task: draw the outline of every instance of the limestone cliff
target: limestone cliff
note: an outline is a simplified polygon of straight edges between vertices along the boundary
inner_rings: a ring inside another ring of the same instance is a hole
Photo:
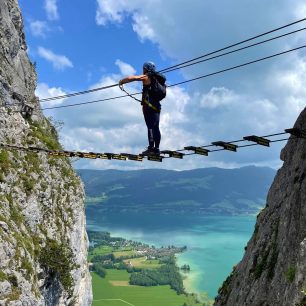
[[[52,158],[43,153],[0,149],[0,305],[90,305],[92,297],[91,288],[91,280],[86,259],[88,242],[85,227],[84,200],[84,192],[82,184],[72,168],[69,160]],[[34,66],[29,60],[26,52],[27,48],[23,30],[23,24],[17,0],[0,0],[0,143],[25,146],[34,146],[52,149],[60,148],[56,130],[40,111],[38,101],[34,94],[36,83],[36,75]],[[24,118],[19,111],[24,102],[34,107],[33,118]]]
[[[278,172],[268,194],[266,208],[257,216],[257,221],[253,235],[246,248],[245,254],[242,260],[233,270],[231,274],[220,289],[214,305],[243,306],[299,306],[306,305],[306,139],[299,139],[291,137],[281,153],[281,158],[284,162],[282,167]],[[306,108],[295,122],[295,127],[306,130]]]

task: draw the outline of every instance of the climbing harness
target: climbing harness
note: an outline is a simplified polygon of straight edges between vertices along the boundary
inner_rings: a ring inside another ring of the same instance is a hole
[[[120,89],[124,92],[130,97],[137,101],[137,102],[144,103],[156,112],[159,113],[160,113],[160,109],[159,109],[152,104],[147,100],[147,98],[142,99],[144,100],[140,100],[136,98],[129,93],[124,89],[123,85],[119,85]]]

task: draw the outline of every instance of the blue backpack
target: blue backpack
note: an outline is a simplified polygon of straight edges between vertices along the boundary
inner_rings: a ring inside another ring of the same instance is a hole
[[[157,72],[153,72],[155,73],[150,73],[151,85],[149,91],[149,95],[155,100],[159,102],[165,98],[166,96],[166,86],[165,81],[166,83],[166,77],[163,75]]]

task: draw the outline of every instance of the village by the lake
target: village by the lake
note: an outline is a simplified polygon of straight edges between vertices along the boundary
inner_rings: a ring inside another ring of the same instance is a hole
[[[177,265],[176,255],[187,250],[187,246],[176,246],[172,245],[159,247],[125,239],[120,237],[111,237],[110,233],[106,232],[101,232],[89,231],[88,234],[90,243],[88,259],[94,282],[94,291],[101,292],[101,288],[109,287],[113,290],[125,288],[128,295],[137,290],[146,294],[151,291],[153,296],[161,291],[165,291],[168,296],[171,295],[173,300],[182,304],[187,303],[190,305],[209,305],[201,303],[195,294],[186,292],[183,284],[184,274],[190,272],[190,267],[187,263],[179,267]],[[103,291],[106,295],[102,297],[107,299],[107,291]]]
[[[170,258],[187,250],[186,246],[179,247],[171,245],[158,248],[153,245],[149,245],[144,243],[126,239],[119,237],[111,237],[110,233],[106,232],[90,232],[88,233],[90,241],[89,254],[90,266],[93,266],[95,262],[99,262],[107,268],[111,266],[115,268],[126,264],[126,268],[139,267],[139,264],[132,264],[138,262],[148,262],[148,266],[153,264],[156,261],[165,260],[165,258]],[[185,264],[181,268],[182,271],[190,270],[190,266]]]

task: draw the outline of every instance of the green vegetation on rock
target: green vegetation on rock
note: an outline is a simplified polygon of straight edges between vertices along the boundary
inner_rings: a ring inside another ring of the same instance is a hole
[[[39,261],[41,265],[49,274],[53,275],[58,278],[61,283],[66,291],[70,294],[72,294],[74,285],[72,277],[70,272],[78,267],[74,262],[74,256],[72,251],[68,245],[58,243],[57,240],[47,239],[45,247],[41,249],[39,257]]]
[[[296,272],[296,268],[292,266],[291,265],[285,273],[286,279],[291,283],[292,283],[295,277]]]
[[[43,128],[42,124],[41,123],[30,120],[29,120],[31,131],[30,135],[28,135],[34,138],[34,139],[38,139],[47,146],[48,149],[53,150],[57,150],[61,149],[61,147],[58,141],[58,136],[56,131],[50,124],[46,119],[46,121],[48,125],[48,128]],[[30,141],[29,145],[33,144],[35,144]]]
[[[14,286],[13,285],[12,292],[5,297],[6,298],[6,302],[8,303],[12,301],[18,301],[21,294],[20,289]]]
[[[277,262],[278,254],[277,240],[278,232],[279,221],[277,221],[274,225],[272,231],[273,229],[273,240],[270,246],[267,247],[267,248],[262,255],[261,260],[258,262],[253,270],[255,279],[259,279],[261,276],[264,270],[267,270],[267,277],[268,279],[272,279],[274,275],[275,266]]]
[[[1,269],[0,272],[0,282],[2,282],[8,279],[7,274],[6,276],[6,272],[5,274]]]
[[[3,181],[3,176],[2,171],[5,174],[7,174],[9,170],[10,166],[9,155],[8,151],[2,150],[0,150],[0,169],[1,174],[0,181]]]
[[[223,283],[221,287],[218,289],[218,293],[225,296],[228,296],[231,291],[230,287],[230,283],[235,279],[238,273],[236,269],[236,266],[234,266],[232,271],[231,273],[226,279]]]

